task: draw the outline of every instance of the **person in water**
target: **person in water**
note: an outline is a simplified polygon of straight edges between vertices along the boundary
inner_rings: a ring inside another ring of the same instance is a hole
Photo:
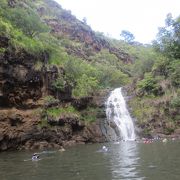
[[[36,153],[34,153],[32,157],[32,160],[37,160],[41,157]]]
[[[105,146],[103,146],[102,149],[103,152],[107,152],[108,150],[109,149]]]

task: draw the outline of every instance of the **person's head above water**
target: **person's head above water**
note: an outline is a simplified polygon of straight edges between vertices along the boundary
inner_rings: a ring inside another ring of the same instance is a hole
[[[40,159],[39,154],[35,153],[32,155],[32,160],[35,161]]]
[[[32,155],[32,158],[39,158],[39,154],[35,153]]]
[[[108,150],[109,149],[105,146],[103,146],[102,149],[103,152],[107,152]]]
[[[105,146],[103,146],[102,149],[106,151],[109,149]]]

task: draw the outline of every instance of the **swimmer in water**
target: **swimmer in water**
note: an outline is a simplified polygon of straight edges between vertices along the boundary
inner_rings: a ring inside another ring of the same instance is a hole
[[[31,159],[34,161],[37,160],[39,160],[40,157],[39,156],[37,153],[34,153]]]
[[[102,149],[103,152],[107,152],[108,150],[109,149],[105,146],[103,146]]]

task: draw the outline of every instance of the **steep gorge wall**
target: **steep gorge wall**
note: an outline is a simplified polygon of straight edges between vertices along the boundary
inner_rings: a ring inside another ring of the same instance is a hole
[[[0,56],[0,85],[0,151],[11,149],[33,149],[56,148],[65,147],[80,143],[101,142],[106,141],[101,131],[100,126],[101,121],[98,116],[96,122],[89,124],[84,123],[80,118],[70,115],[60,116],[54,120],[47,119],[44,126],[42,119],[42,115],[41,110],[47,107],[44,103],[43,98],[48,95],[52,95],[60,100],[57,104],[50,104],[51,107],[55,106],[56,108],[69,105],[69,104],[73,106],[77,109],[86,109],[87,105],[92,103],[92,97],[88,98],[76,99],[72,98],[71,93],[71,88],[66,87],[65,91],[57,91],[52,88],[52,83],[59,75],[63,75],[63,69],[58,69],[56,66],[46,67],[46,59],[47,55],[45,52],[38,56],[33,55],[23,50],[18,52],[14,51],[8,44],[9,39],[4,37],[0,37],[0,46],[6,49]],[[41,61],[43,65],[41,69],[36,70],[35,66],[37,61]],[[99,106],[96,102],[93,106]],[[103,119],[104,115],[102,115]]]
[[[72,97],[72,86],[65,81],[65,87],[60,90],[55,89],[52,84],[59,77],[64,77],[65,74],[64,69],[48,63],[50,54],[45,51],[33,53],[22,48],[17,49],[10,44],[11,39],[11,35],[5,36],[3,32],[0,36],[0,50],[0,150],[28,148],[26,149],[41,148],[47,148],[65,146],[69,144],[96,142],[104,142],[106,140],[102,133],[101,125],[105,115],[103,104],[108,91],[93,97],[92,96],[77,99]],[[49,35],[53,35],[55,39],[60,41],[63,39],[71,41],[62,47],[72,56],[77,56],[86,61],[90,60],[90,56],[95,54],[106,48],[109,53],[117,56],[119,61],[126,63],[132,62],[132,58],[125,52],[110,45],[108,41],[104,37],[100,37],[88,26],[84,23],[78,20],[67,11],[62,9],[56,2],[50,0],[40,1],[25,1],[7,0],[8,4],[8,8],[12,9],[17,7],[30,9],[39,13],[42,23],[46,23],[50,28]],[[68,106],[73,106],[79,113],[83,113],[91,117],[92,112],[82,112],[90,107],[97,110],[95,117],[96,121],[92,123],[83,122],[80,115],[80,117],[69,115],[65,115],[52,119],[46,116],[44,121],[42,111],[47,108],[44,100],[46,96],[52,96],[58,100],[58,102],[50,105],[55,108],[60,108]],[[100,113],[97,109],[103,109]],[[16,28],[12,22],[13,26],[10,28]],[[73,45],[77,43],[81,46]]]
[[[66,44],[65,46],[68,53],[84,59],[90,61],[89,57],[99,52],[104,49],[108,50],[110,54],[114,54],[119,60],[119,61],[123,61],[125,63],[132,63],[133,59],[130,55],[122,50],[112,46],[105,38],[105,36],[99,35],[92,30],[91,27],[84,22],[81,21],[71,14],[71,12],[66,10],[62,9],[60,5],[53,1],[44,1],[45,6],[41,6],[37,7],[37,11],[45,23],[50,27],[51,27],[51,32],[53,35],[61,40],[61,38],[66,38],[76,43],[77,42],[81,44],[81,46],[74,46],[71,44]],[[52,10],[56,11],[55,15],[52,17],[48,17],[48,19],[46,15],[50,12],[48,11],[54,11]]]

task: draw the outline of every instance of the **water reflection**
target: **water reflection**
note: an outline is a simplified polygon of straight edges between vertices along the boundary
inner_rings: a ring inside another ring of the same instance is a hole
[[[138,169],[139,163],[139,156],[138,147],[136,142],[120,142],[119,144],[113,145],[111,157],[112,169],[112,173],[113,179],[136,179],[140,180],[144,179],[144,177],[140,177],[140,173]]]

